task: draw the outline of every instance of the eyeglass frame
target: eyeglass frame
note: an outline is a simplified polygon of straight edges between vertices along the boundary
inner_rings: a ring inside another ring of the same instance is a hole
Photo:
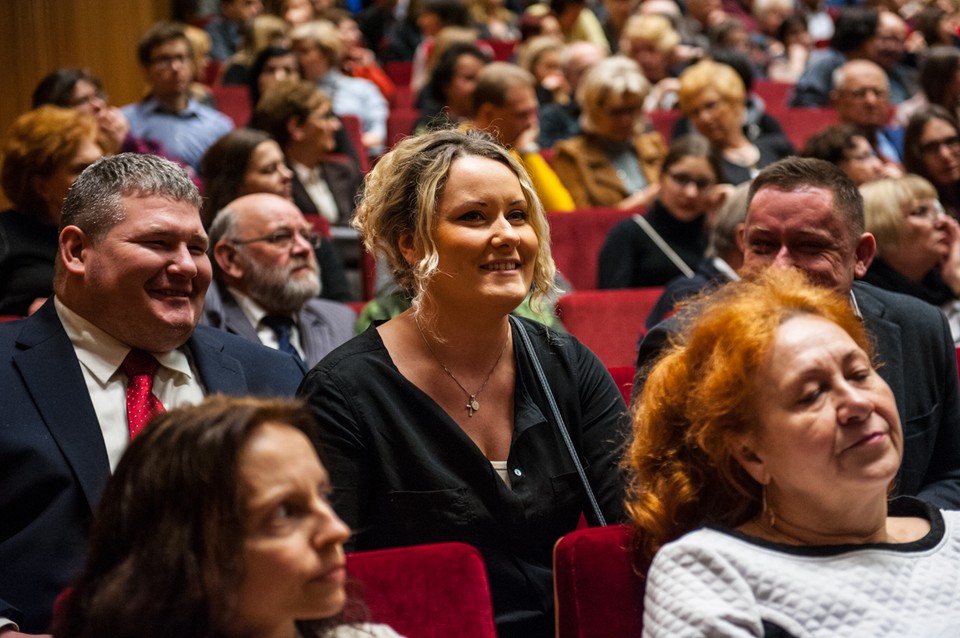
[[[960,146],[960,134],[956,134],[948,137],[919,144],[919,150],[922,155],[934,155],[940,152],[941,148],[946,147],[956,151]]]
[[[252,243],[265,242],[281,250],[290,250],[298,235],[306,241],[312,248],[317,249],[320,247],[323,237],[312,229],[304,228],[297,230],[290,228],[281,228],[268,235],[249,239],[232,239],[228,242],[236,246],[244,246]]]
[[[696,186],[698,192],[702,192],[716,185],[716,180],[695,178],[688,174],[683,172],[673,173],[669,171],[664,171],[664,174],[668,176],[682,188],[692,185]]]
[[[175,55],[160,55],[150,60],[150,65],[162,68],[173,68],[175,62],[184,65],[192,64],[193,60],[192,56],[189,54],[177,54]]]
[[[941,216],[946,216],[947,214],[942,204],[939,200],[933,200],[933,204],[928,205],[923,203],[913,206],[908,212],[908,217],[912,218],[923,219],[928,221],[935,222]]]

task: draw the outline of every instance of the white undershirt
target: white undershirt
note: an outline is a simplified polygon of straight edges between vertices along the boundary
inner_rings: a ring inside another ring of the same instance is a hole
[[[501,479],[502,479],[509,489],[511,485],[508,472],[507,461],[497,461],[491,460],[490,462],[493,468]]]
[[[65,331],[75,350],[90,398],[99,423],[112,472],[129,442],[129,434],[126,412],[126,377],[119,369],[130,348],[68,308],[55,296],[55,307]],[[198,403],[203,400],[205,393],[197,374],[192,368],[185,345],[179,349],[154,355],[161,365],[155,377],[153,392],[166,409]]]

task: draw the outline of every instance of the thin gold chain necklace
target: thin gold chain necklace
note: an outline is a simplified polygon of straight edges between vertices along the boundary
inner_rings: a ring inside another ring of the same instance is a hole
[[[468,413],[468,417],[472,417],[475,412],[479,411],[480,407],[477,397],[483,390],[487,384],[503,355],[509,340],[509,332],[505,339],[502,347],[495,362],[486,375],[479,389],[475,393],[470,393],[459,381],[438,356],[429,342],[419,322],[419,318],[415,316],[414,319],[421,336],[430,353],[444,371],[468,397],[468,402],[465,407]]]

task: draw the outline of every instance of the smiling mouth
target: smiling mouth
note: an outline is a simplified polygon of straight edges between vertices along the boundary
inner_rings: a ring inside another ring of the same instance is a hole
[[[189,290],[181,290],[159,289],[152,289],[149,294],[161,297],[168,298],[189,298],[193,293]]]
[[[510,271],[519,269],[520,265],[519,262],[497,262],[497,263],[482,265],[484,266],[480,267],[486,270],[499,271]]]
[[[846,450],[852,450],[872,445],[881,441],[885,437],[885,433],[881,432],[873,432],[863,437],[853,444],[849,446]]]

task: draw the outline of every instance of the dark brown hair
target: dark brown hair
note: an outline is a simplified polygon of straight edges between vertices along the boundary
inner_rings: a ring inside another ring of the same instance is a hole
[[[316,441],[313,417],[301,402],[213,396],[199,405],[172,410],[156,417],[130,445],[107,484],[94,521],[87,564],[55,620],[54,633],[58,638],[128,637],[133,638],[207,638],[223,636],[235,617],[235,596],[243,575],[243,542],[246,525],[245,506],[239,485],[238,459],[242,449],[258,427],[269,422],[287,424]],[[329,621],[297,622],[301,637],[321,636]]]

